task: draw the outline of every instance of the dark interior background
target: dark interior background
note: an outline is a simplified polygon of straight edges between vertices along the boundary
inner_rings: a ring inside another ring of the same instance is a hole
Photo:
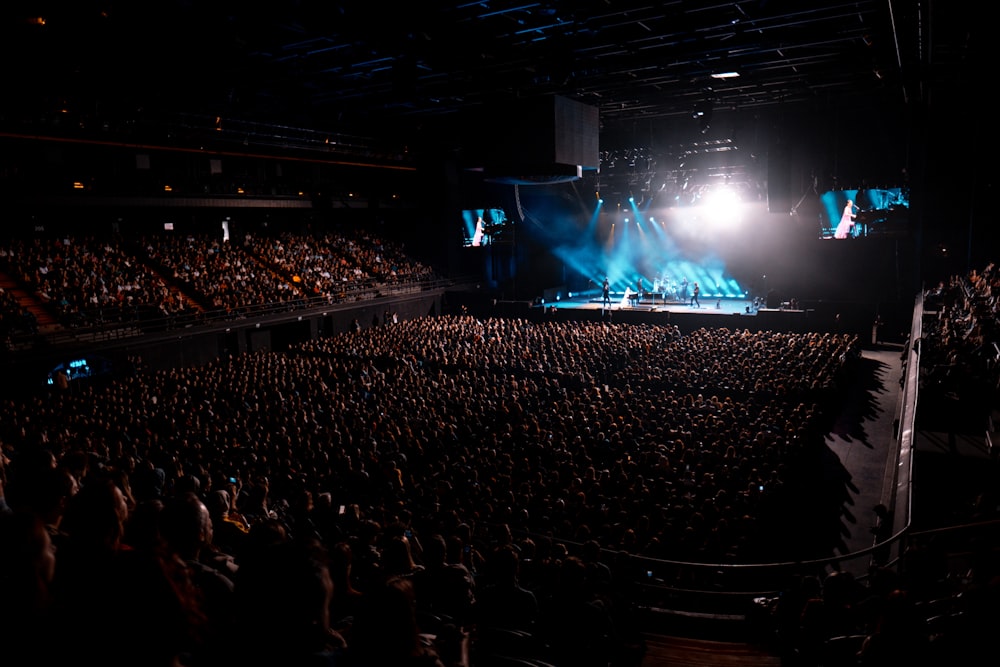
[[[544,219],[522,225],[516,244],[487,253],[463,253],[457,218],[463,208],[499,205],[519,219],[524,208],[554,217],[584,215],[588,196],[619,200],[645,184],[723,175],[746,184],[757,196],[753,222],[736,235],[716,239],[729,268],[750,284],[767,274],[770,288],[805,299],[909,300],[919,285],[986,262],[997,237],[987,206],[994,189],[987,157],[994,143],[981,86],[987,67],[984,9],[952,3],[754,1],[717,2],[488,2],[395,7],[303,0],[259,7],[174,0],[138,5],[86,0],[75,3],[9,3],[4,9],[2,51],[6,93],[0,99],[0,191],[11,209],[5,226],[13,233],[108,231],[147,233],[173,221],[178,229],[217,229],[221,217],[230,217],[235,232],[282,228],[297,230],[349,223],[385,230],[449,275],[482,275],[503,296],[530,299],[550,285],[581,278],[547,251],[553,233]],[[818,240],[819,195],[830,189],[904,186],[911,193],[905,233],[845,247]],[[610,159],[630,151],[642,152],[637,166]],[[728,70],[741,74],[732,80],[711,77]]]

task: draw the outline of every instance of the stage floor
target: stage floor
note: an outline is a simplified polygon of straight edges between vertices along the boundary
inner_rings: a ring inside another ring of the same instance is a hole
[[[707,297],[702,299],[700,307],[685,301],[671,300],[664,301],[660,295],[654,300],[650,295],[633,304],[618,294],[609,307],[604,304],[599,292],[552,295],[551,299],[538,299],[532,302],[494,300],[491,305],[483,304],[483,315],[508,317],[526,317],[540,321],[554,318],[558,321],[612,321],[619,323],[676,324],[684,334],[702,328],[721,327],[739,329],[786,331],[831,330],[834,325],[823,320],[813,309],[755,308],[753,300],[746,298]]]
[[[572,297],[544,303],[545,307],[554,307],[558,309],[609,310],[613,312],[624,311],[651,312],[692,313],[708,315],[756,314],[752,300],[741,298],[725,298],[709,297],[700,299],[700,306],[694,306],[686,301],[663,300],[660,296],[642,298],[633,304],[619,296],[611,301],[611,306],[606,306],[599,295],[576,295]]]

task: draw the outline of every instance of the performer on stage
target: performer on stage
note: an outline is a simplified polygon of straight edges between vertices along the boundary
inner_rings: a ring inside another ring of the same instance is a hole
[[[610,291],[610,287],[608,278],[605,278],[603,282],[602,289],[602,305],[609,307],[611,306]]]
[[[834,235],[834,239],[845,239],[850,236],[855,224],[854,220],[857,216],[853,211],[855,203],[851,200],[847,200],[843,213]]]
[[[700,308],[700,303],[699,298],[700,290],[699,285],[696,280],[693,284],[693,289],[690,301],[690,305]]]

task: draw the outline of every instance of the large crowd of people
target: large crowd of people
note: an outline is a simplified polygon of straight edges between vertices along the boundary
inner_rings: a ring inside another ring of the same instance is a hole
[[[836,542],[844,489],[823,476],[824,435],[862,351],[855,334],[702,329],[684,335],[672,325],[506,320],[462,314],[395,320],[311,340],[281,352],[260,350],[193,367],[151,372],[136,358],[133,371],[110,382],[56,386],[47,394],[6,399],[0,410],[0,624],[4,665],[94,660],[109,665],[207,665],[235,660],[357,667],[394,664],[450,667],[534,658],[555,665],[639,665],[644,647],[634,618],[640,603],[650,601],[649,583],[684,588],[721,586],[717,568],[684,567],[682,563],[731,564],[805,560],[827,554]],[[931,640],[913,609],[927,580],[913,553],[904,572],[880,571],[864,586],[844,573],[805,576],[775,610],[785,647],[802,666],[829,660],[828,641],[840,634],[871,639],[853,649],[851,664],[878,664],[885,651],[919,649]],[[992,300],[993,270],[989,267],[960,290],[942,291],[941,328],[925,337],[927,354],[942,354],[959,331],[958,362],[995,344],[995,315],[980,307]],[[964,586],[967,629],[995,620],[996,565],[986,556]],[[265,257],[272,270],[290,271],[314,250],[288,237],[269,243],[247,241],[254,257]],[[171,250],[156,246],[161,266],[203,267],[190,240]],[[247,257],[222,253],[236,279]],[[374,261],[385,250],[357,253]]]
[[[368,232],[339,230],[313,234],[246,235],[229,241],[209,234],[156,234],[131,244],[115,234],[107,238],[41,235],[27,239],[15,238],[0,244],[0,270],[29,297],[31,303],[48,313],[63,328],[114,326],[148,321],[188,323],[199,316],[237,316],[257,313],[263,308],[291,309],[305,305],[312,299],[324,299],[331,302],[351,299],[357,293],[436,279],[437,274],[430,266],[407,254],[402,246]],[[22,326],[27,303],[8,303],[6,297],[2,308],[5,335],[35,333],[30,327]]]
[[[31,239],[16,239],[9,242],[0,255],[5,259],[0,268],[21,285],[62,325],[71,328],[137,320],[141,314],[151,311],[169,315],[182,311],[186,304],[163,278],[116,239],[35,237]]]
[[[282,275],[274,272],[249,253],[245,245],[202,235],[187,235],[144,239],[142,243],[146,248],[151,262],[164,268],[168,275],[190,293],[197,295],[207,309],[236,313],[265,304],[286,304],[304,301],[306,294],[290,275]]]
[[[858,352],[857,339],[845,335],[706,330],[682,337],[675,327],[546,322],[443,316],[410,320],[313,340],[287,352],[254,352],[200,367],[134,374],[106,386],[81,386],[3,405],[2,436],[7,459],[6,501],[16,515],[38,516],[56,545],[54,575],[38,583],[52,599],[32,600],[47,623],[70,623],[72,631],[103,636],[113,628],[132,639],[120,648],[178,655],[289,650],[288,638],[304,632],[312,639],[297,646],[353,655],[391,649],[372,638],[414,624],[382,608],[367,618],[365,604],[393,605],[392,597],[409,595],[413,613],[438,620],[439,660],[503,643],[494,636],[537,618],[527,633],[565,664],[621,664],[638,659],[641,645],[630,633],[628,587],[636,563],[604,555],[613,551],[657,560],[758,561],[817,546],[803,514],[788,515],[807,503],[808,484],[795,481],[809,473],[821,428],[818,404],[829,397]],[[179,580],[191,595],[167,601],[136,593],[122,578],[164,576],[159,592],[176,594]],[[80,610],[96,597],[121,596],[121,607],[100,618],[100,627],[79,624]],[[322,594],[336,554],[352,563],[351,590]],[[283,614],[258,608],[289,606],[290,586],[317,587],[294,596],[317,604]],[[156,606],[156,628],[130,626],[150,605]],[[262,616],[294,627],[254,631]],[[800,523],[795,540],[779,539],[789,519]],[[539,610],[524,618],[513,612],[533,599]],[[662,580],[680,576],[664,565],[655,575]],[[184,530],[170,523],[183,515],[193,523]],[[395,630],[367,624],[399,622]]]
[[[318,295],[339,295],[355,284],[397,284],[406,282],[433,279],[435,274],[431,267],[407,255],[402,245],[367,232],[359,232],[350,235],[329,232],[316,235],[281,233],[276,237],[249,235],[244,243],[258,256],[283,275],[297,276],[306,291]]]

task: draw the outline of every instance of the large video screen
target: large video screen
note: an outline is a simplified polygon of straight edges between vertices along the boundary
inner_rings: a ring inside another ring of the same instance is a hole
[[[479,247],[491,245],[505,240],[510,230],[511,222],[503,208],[479,208],[462,210],[462,221],[463,243],[464,247]]]
[[[900,187],[876,188],[833,190],[821,194],[822,218],[822,234],[824,238],[841,239],[854,239],[872,236],[897,236],[906,234],[908,229],[909,189]]]

